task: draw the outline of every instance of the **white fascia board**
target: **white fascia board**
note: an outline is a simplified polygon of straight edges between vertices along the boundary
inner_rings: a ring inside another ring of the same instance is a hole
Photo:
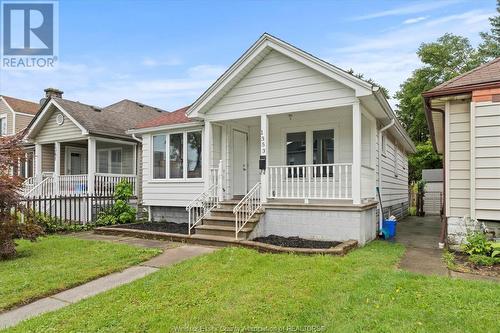
[[[32,134],[36,128],[40,125],[45,118],[50,107],[51,106],[53,105],[57,107],[59,111],[60,111],[66,116],[81,130],[82,130],[82,135],[87,135],[90,133],[80,124],[66,111],[57,103],[53,100],[51,99],[44,108],[39,114],[35,121],[29,129],[27,135],[26,133],[26,138],[30,139]]]
[[[131,129],[125,132],[128,134],[141,134],[154,132],[166,130],[180,129],[194,127],[199,127],[204,125],[204,122],[191,122],[187,123],[169,125],[165,125],[140,129]]]
[[[255,43],[211,86],[198,98],[188,110],[186,114],[193,117],[199,116],[200,111],[230,82],[256,58],[261,53],[268,49],[273,49],[335,80],[353,89],[358,97],[372,94],[372,85],[367,82],[345,72],[340,69],[321,60],[287,43],[267,34],[265,34]]]

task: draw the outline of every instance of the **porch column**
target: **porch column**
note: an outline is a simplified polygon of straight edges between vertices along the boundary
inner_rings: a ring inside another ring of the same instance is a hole
[[[361,142],[362,134],[361,113],[359,100],[353,103],[352,111],[353,111],[352,117],[353,123],[352,127],[353,135],[353,144],[352,173],[351,177],[352,181],[352,196],[353,204],[361,204]]]
[[[93,194],[95,191],[95,183],[96,163],[96,142],[95,138],[89,136],[88,141],[88,193]]]
[[[58,195],[60,194],[60,180],[61,154],[60,150],[61,147],[60,142],[55,142],[54,145],[54,159],[55,157],[54,164],[54,182],[55,180],[54,188],[55,194]]]
[[[268,184],[268,175],[267,171],[269,163],[268,160],[268,147],[269,137],[268,133],[269,131],[268,116],[264,114],[261,117],[261,126],[260,149],[260,160],[265,160],[265,169],[261,171],[261,180],[260,178],[261,186],[261,203],[266,203],[268,194],[267,190]]]
[[[34,174],[33,176],[39,179],[40,176],[41,178],[42,170],[42,145],[37,143],[36,145],[35,143],[34,162],[35,165],[34,170]]]
[[[204,137],[202,141],[202,171],[203,178],[205,178],[204,187],[207,191],[211,184],[211,176],[210,172],[212,164],[211,156],[212,140],[212,124],[209,120],[205,120],[204,131]]]

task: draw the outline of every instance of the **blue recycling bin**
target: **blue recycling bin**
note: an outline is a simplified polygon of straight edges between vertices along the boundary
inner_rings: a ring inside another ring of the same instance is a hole
[[[396,234],[396,229],[397,221],[392,219],[386,219],[383,221],[382,232],[383,234],[385,239],[393,239]]]

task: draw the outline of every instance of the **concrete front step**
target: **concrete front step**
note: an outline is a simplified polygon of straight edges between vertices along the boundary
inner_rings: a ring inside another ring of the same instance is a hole
[[[229,209],[230,208],[224,208],[220,207],[222,208],[216,208],[212,209],[211,214],[211,216],[219,216],[230,217],[234,217],[235,215],[233,212],[233,208]],[[261,212],[257,212],[253,215],[259,217],[263,213]]]
[[[226,237],[231,238],[229,237],[235,238],[235,229],[234,225],[230,226],[210,225],[204,224],[203,225],[199,225],[195,227],[197,235],[218,236]],[[239,232],[238,237],[241,239],[246,239],[247,237],[253,229],[249,227],[245,227]]]
[[[203,221],[203,225],[204,225],[224,226],[228,227],[235,228],[235,220],[233,219],[225,219],[221,217],[212,217],[210,218],[205,218]],[[258,219],[252,219],[245,224],[245,227],[251,228],[253,229],[259,221]]]

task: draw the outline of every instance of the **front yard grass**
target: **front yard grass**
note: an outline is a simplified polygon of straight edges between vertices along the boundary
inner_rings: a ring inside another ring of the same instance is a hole
[[[315,326],[328,332],[490,332],[500,328],[500,285],[495,283],[449,279],[445,277],[416,275],[395,268],[405,249],[400,245],[374,241],[364,248],[354,251],[343,257],[317,256],[310,257],[284,254],[262,254],[252,250],[237,248],[228,248],[166,268],[140,280],[22,323],[10,331],[15,332],[157,332],[229,331],[231,327],[252,329],[259,332],[287,327],[293,331],[314,332],[304,326]]]
[[[139,248],[122,244],[117,244],[106,242],[82,240],[71,237],[57,236],[42,237],[35,243],[22,240],[18,241],[18,254],[15,258],[5,261],[0,261],[0,311],[58,292],[110,273],[121,270],[127,267],[141,262],[157,254],[160,250]]]

